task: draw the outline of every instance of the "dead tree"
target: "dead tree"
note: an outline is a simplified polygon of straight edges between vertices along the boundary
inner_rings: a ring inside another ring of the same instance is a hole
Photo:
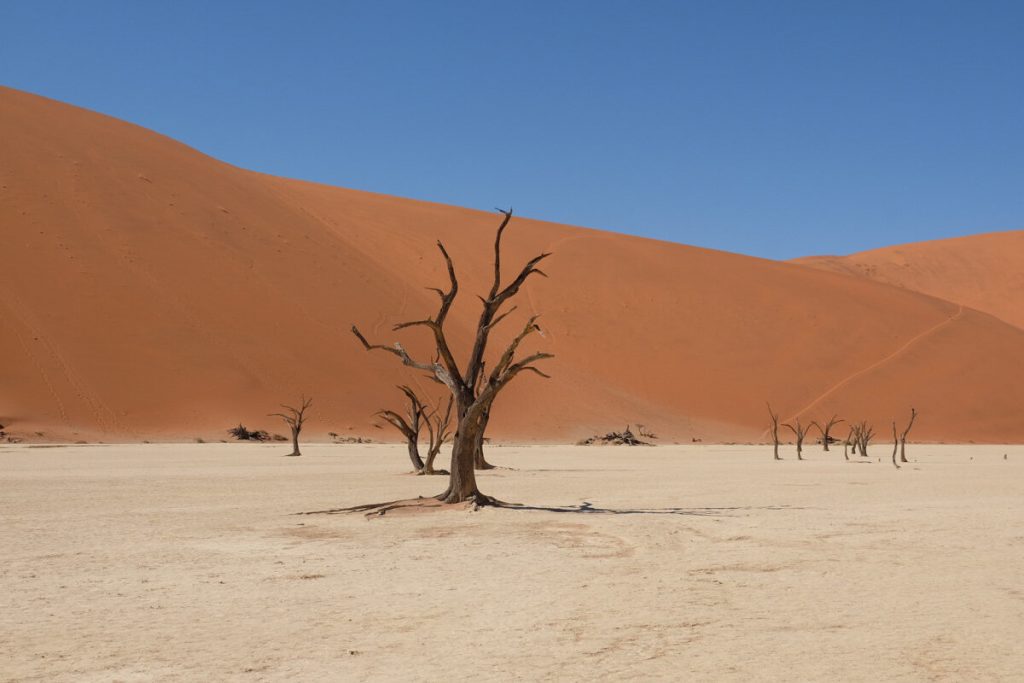
[[[816,427],[822,434],[822,438],[823,450],[827,452],[831,449],[829,447],[831,438],[830,433],[832,428],[836,425],[845,421],[845,420],[837,418],[837,415],[833,415],[830,419],[822,424],[812,421],[810,426]]]
[[[912,406],[911,411],[911,417],[907,427],[900,435],[900,460],[905,463],[908,462],[905,456],[905,445],[907,436],[912,427],[917,414],[915,409]]]
[[[406,438],[409,457],[416,474],[423,474],[426,466],[419,453],[418,444],[421,428],[421,421],[424,417],[424,407],[420,399],[410,387],[403,385],[397,388],[407,397],[409,403],[404,416],[391,410],[381,410],[376,414],[396,428]]]
[[[444,412],[440,412],[440,403],[426,418],[426,423],[429,439],[429,444],[427,458],[422,473],[427,475],[442,474],[449,474],[448,470],[434,470],[433,463],[443,444],[451,438],[450,428],[452,419],[453,397],[449,396],[447,402],[447,406]]]
[[[275,413],[268,415],[282,418],[290,428],[293,446],[293,452],[288,456],[300,456],[301,454],[299,447],[299,436],[302,430],[304,423],[307,419],[306,412],[312,404],[312,399],[306,399],[303,395],[299,409],[294,407],[282,404],[281,407],[288,411],[287,413]]]
[[[851,424],[849,433],[844,442],[844,457],[849,460],[847,453],[847,447],[851,447],[853,456],[857,454],[857,445],[859,437],[858,433],[859,429],[859,425]]]
[[[894,420],[892,423],[892,431],[894,442],[892,456],[892,463],[896,469],[900,469],[900,465],[898,463],[896,458],[899,441],[897,434],[896,424]]]
[[[780,443],[778,431],[779,427],[779,415],[773,412],[770,406],[770,402],[767,405],[771,421],[771,425],[770,429],[773,440],[774,450],[774,460],[781,460],[779,453],[779,447]]]
[[[810,427],[810,425],[802,425],[798,417],[795,421],[795,428],[792,424],[784,423],[783,425],[792,431],[796,438],[796,444],[798,460],[803,460],[802,455],[802,450],[803,442]]]
[[[439,308],[434,317],[396,324],[392,330],[397,331],[412,327],[425,327],[432,333],[436,354],[431,363],[415,360],[399,342],[391,346],[370,343],[354,324],[351,330],[366,350],[381,350],[395,355],[404,365],[428,372],[430,377],[448,387],[452,394],[455,408],[456,429],[453,440],[449,486],[436,498],[447,503],[473,502],[478,505],[491,504],[494,500],[479,491],[475,475],[475,462],[477,450],[482,443],[494,401],[501,391],[520,373],[529,372],[548,378],[534,363],[554,357],[550,353],[534,352],[517,361],[516,354],[523,341],[534,332],[540,331],[536,316],[531,316],[508,345],[488,374],[484,370],[484,360],[491,331],[516,308],[500,311],[518,292],[527,279],[533,274],[546,275],[536,267],[550,253],[542,253],[529,260],[507,286],[501,286],[501,238],[512,217],[512,210],[501,211],[504,217],[497,231],[494,243],[494,277],[491,289],[485,297],[481,297],[483,308],[476,326],[475,338],[466,365],[462,367],[456,362],[445,331],[445,322],[457,295],[459,286],[451,258],[441,242],[436,243],[448,269],[449,289],[430,288],[440,296]]]
[[[874,429],[863,420],[858,427],[858,446],[860,450],[861,457],[868,457],[868,446],[874,435]]]

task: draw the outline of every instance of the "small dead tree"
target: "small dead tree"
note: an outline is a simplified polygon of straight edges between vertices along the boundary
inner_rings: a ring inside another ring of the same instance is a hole
[[[285,409],[288,413],[273,413],[268,416],[279,417],[288,425],[291,432],[291,436],[293,445],[293,452],[288,456],[300,456],[301,454],[299,447],[299,436],[307,419],[306,413],[312,403],[312,398],[308,399],[302,396],[299,409],[282,403],[281,407]]]
[[[849,460],[849,457],[847,453],[847,448],[852,446],[852,454],[856,456],[857,450],[857,445],[859,437],[858,433],[859,429],[859,425],[851,424],[849,433],[844,441],[844,458]]]
[[[917,415],[916,411],[912,406],[911,411],[911,418],[905,430],[901,433],[899,441],[900,441],[900,460],[905,463],[908,462],[905,456],[905,447],[907,436],[913,425]]]
[[[892,423],[892,431],[894,443],[893,447],[892,458],[892,463],[896,469],[900,469],[900,465],[898,464],[896,456],[899,443],[895,420]]]
[[[447,386],[453,397],[456,426],[453,441],[449,486],[436,498],[446,503],[472,502],[478,505],[494,504],[494,500],[479,491],[475,474],[476,455],[481,448],[494,401],[502,390],[520,373],[529,372],[548,378],[534,363],[552,358],[552,354],[536,351],[517,361],[516,354],[523,341],[532,334],[540,331],[536,315],[529,318],[521,330],[507,346],[488,374],[484,369],[485,355],[492,330],[514,310],[515,306],[502,312],[502,308],[513,298],[531,275],[546,275],[537,267],[550,253],[542,253],[528,261],[511,282],[503,287],[501,280],[501,238],[512,217],[512,210],[501,211],[504,217],[497,231],[494,243],[493,282],[489,293],[481,298],[483,307],[476,326],[476,332],[467,363],[462,368],[456,361],[445,330],[445,322],[457,295],[459,286],[452,260],[441,242],[436,243],[447,266],[449,289],[431,288],[440,298],[439,308],[434,317],[396,324],[392,330],[398,331],[413,327],[425,327],[432,335],[437,355],[431,363],[415,360],[399,342],[391,346],[370,343],[354,324],[351,331],[367,351],[379,350],[394,354],[404,365],[427,372],[432,379]]]
[[[454,403],[453,397],[449,396],[447,402],[447,406],[444,412],[440,412],[440,404],[426,416],[426,425],[428,430],[429,444],[427,458],[422,473],[428,475],[446,475],[450,473],[446,470],[434,470],[433,463],[443,444],[451,439],[451,431],[452,411]]]
[[[834,426],[843,422],[843,419],[839,419],[837,415],[833,415],[830,419],[820,424],[815,421],[812,421],[810,426],[815,427],[821,432],[822,438],[823,450],[827,452],[831,449],[829,447],[831,438],[830,433]]]
[[[767,406],[771,421],[771,425],[770,429],[773,441],[774,449],[774,460],[781,460],[779,453],[779,447],[780,443],[779,436],[779,415],[771,410],[770,403],[768,403]]]
[[[393,426],[404,436],[407,442],[408,453],[416,474],[423,474],[426,466],[419,453],[418,444],[421,428],[421,421],[424,416],[424,407],[420,399],[410,387],[404,385],[397,387],[406,397],[409,403],[404,416],[394,411],[383,409],[375,413]]]
[[[810,427],[810,425],[802,425],[798,417],[795,421],[795,427],[788,423],[784,423],[783,425],[792,431],[796,438],[796,444],[798,460],[803,460],[802,455],[802,450],[803,442]]]
[[[861,457],[868,457],[868,446],[874,435],[874,428],[869,425],[863,420],[858,427],[858,446],[860,450]]]

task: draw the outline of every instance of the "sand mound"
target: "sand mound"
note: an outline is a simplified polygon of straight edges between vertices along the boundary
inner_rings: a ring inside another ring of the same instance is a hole
[[[445,283],[444,269],[433,242],[442,238],[455,260],[463,290],[449,321],[456,352],[466,353],[478,304],[473,294],[486,288],[495,215],[267,176],[232,167],[138,126],[18,91],[0,88],[0,238],[4,243],[0,293],[0,421],[16,432],[78,439],[219,438],[235,423],[284,432],[266,414],[303,393],[316,398],[309,436],[334,432],[392,438],[373,426],[375,410],[399,405],[398,382],[433,386],[384,357],[366,354],[348,331],[353,322],[375,341],[403,340],[414,353],[428,348],[421,330],[391,333],[391,324],[431,314],[437,298],[424,288]],[[914,437],[941,440],[1024,441],[1024,387],[1005,369],[1024,366],[1024,330],[955,303],[864,279],[805,267],[539,221],[516,219],[507,234],[507,268],[545,250],[554,253],[545,268],[551,278],[530,281],[518,299],[519,310],[494,337],[500,344],[528,314],[541,313],[545,335],[531,342],[557,355],[548,367],[553,380],[524,376],[499,399],[492,425],[495,438],[572,441],[630,423],[646,424],[666,440],[750,440],[764,435],[767,399],[788,419],[801,411],[810,419],[832,411],[885,424],[914,405],[921,414]]]

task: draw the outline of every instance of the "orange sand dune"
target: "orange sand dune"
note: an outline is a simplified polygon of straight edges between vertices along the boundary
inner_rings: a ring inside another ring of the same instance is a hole
[[[488,257],[496,215],[266,176],[226,165],[163,136],[105,116],[10,89],[0,89],[0,226],[3,251],[0,286],[0,419],[16,435],[86,439],[219,438],[235,422],[281,431],[266,414],[304,392],[316,398],[311,435],[337,432],[390,440],[392,433],[375,428],[374,410],[398,406],[398,381],[437,389],[384,354],[366,354],[347,330],[355,322],[376,342],[404,341],[416,353],[428,349],[422,329],[391,333],[391,324],[432,314],[437,298],[424,287],[444,284],[444,270],[433,241],[443,239],[456,263],[463,291],[449,322],[455,348],[464,354],[490,268]],[[914,406],[922,413],[914,435],[931,440],[1024,441],[1024,387],[1008,368],[1024,368],[1024,330],[957,304],[861,278],[796,265],[518,218],[507,233],[507,268],[543,250],[555,252],[544,268],[551,278],[531,281],[518,299],[519,310],[495,334],[504,343],[528,313],[541,312],[546,335],[531,342],[557,355],[547,366],[553,380],[524,375],[498,400],[493,432],[498,438],[565,441],[641,421],[669,441],[762,439],[768,399],[786,416],[823,417],[829,410],[885,425]]]
[[[907,244],[857,253],[844,257],[828,256],[800,258],[795,262],[831,271],[863,276],[882,282],[945,299],[989,313],[1017,327],[1024,328],[1024,230],[973,235],[966,237]]]

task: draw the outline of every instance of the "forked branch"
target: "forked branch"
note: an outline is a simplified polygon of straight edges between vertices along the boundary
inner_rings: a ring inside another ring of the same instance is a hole
[[[916,411],[912,406],[911,411],[911,418],[905,430],[901,434],[899,438],[900,444],[900,460],[905,463],[908,462],[905,455],[905,448],[907,437],[913,425],[917,415]]]
[[[803,442],[810,427],[810,425],[802,425],[798,417],[795,421],[795,426],[788,423],[784,423],[783,426],[791,430],[794,434],[796,438],[797,456],[799,460],[803,460],[802,453]]]
[[[774,460],[781,460],[779,453],[779,447],[780,443],[779,434],[779,415],[771,409],[770,403],[766,403],[771,421],[771,425],[770,429],[773,441],[774,451]]]
[[[830,432],[834,426],[843,422],[843,419],[839,419],[837,415],[834,415],[823,423],[812,421],[810,426],[815,427],[822,433],[822,442],[824,451],[829,451],[829,449],[831,439]]]

